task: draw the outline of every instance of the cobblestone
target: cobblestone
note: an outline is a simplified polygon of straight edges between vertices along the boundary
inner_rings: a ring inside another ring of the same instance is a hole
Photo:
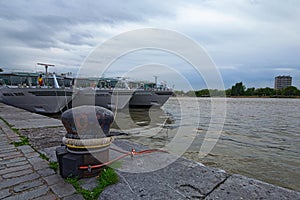
[[[37,198],[34,198],[34,200],[57,200],[58,198],[56,195],[52,194],[47,194],[42,196],[41,196]]]
[[[0,175],[6,174],[12,172],[16,172],[21,170],[25,170],[31,168],[31,165],[27,164],[25,165],[14,167],[6,168],[2,170],[0,170]],[[26,163],[28,163],[27,161]]]
[[[4,153],[2,152],[1,151],[0,158],[5,157],[7,157],[17,155],[21,155],[19,151],[16,150],[14,151]]]
[[[23,145],[25,146],[21,146],[17,147],[21,152],[25,154],[27,153],[36,152],[28,145]]]
[[[10,141],[7,139],[3,139],[0,143],[0,148],[2,146],[6,146]],[[3,130],[1,135],[4,136],[3,132]]]
[[[75,190],[72,185],[67,183],[49,167],[48,162],[39,157],[40,154],[34,150],[31,146],[27,145],[16,147],[11,142],[20,141],[19,136],[5,123],[0,118],[0,199],[11,200],[21,199],[24,200],[30,199],[41,200],[54,200],[61,199],[65,197],[79,197],[76,199],[83,199],[82,196],[75,194]],[[15,113],[17,119],[18,112],[23,112],[29,116],[32,114],[0,103],[0,117],[4,118],[2,114],[4,106],[7,113]],[[10,118],[10,122],[15,122],[13,114],[9,114]],[[22,124],[22,120],[20,117],[18,124]]]
[[[18,157],[20,158],[8,159],[7,159],[0,161],[0,165],[4,164],[17,163],[15,162],[25,161],[26,159],[26,157]]]
[[[76,194],[63,198],[63,200],[84,200],[83,196],[80,194]]]
[[[8,167],[22,166],[28,164],[28,161],[26,160],[23,161],[10,163],[6,164],[7,168]]]
[[[13,146],[2,146],[1,148],[0,146],[0,151],[4,153],[8,152],[15,151],[15,147]]]
[[[37,173],[41,175],[43,177],[49,176],[55,174],[55,171],[49,168],[45,169],[42,169],[37,171]]]
[[[29,159],[34,157],[38,157],[39,155],[39,153],[35,152],[31,152],[29,153],[25,153],[24,155]]]
[[[44,169],[49,167],[48,162],[39,157],[34,157],[32,158],[27,159],[29,160],[29,161],[33,166],[35,170],[39,170]]]
[[[0,170],[1,170],[5,169],[5,165],[0,165]]]
[[[37,173],[31,173],[33,174],[26,175],[21,177],[9,179],[5,180],[5,178],[0,184],[0,189],[7,188],[24,182],[30,181],[36,179],[40,177]]]
[[[26,170],[19,171],[17,172],[13,172],[3,175],[2,177],[6,179],[13,178],[21,176],[28,174],[33,173],[33,170],[32,169],[28,169]]]
[[[37,180],[35,181],[29,182],[15,186],[13,190],[15,191],[13,192],[19,192],[32,188],[42,185],[43,185],[43,182],[41,180]]]
[[[3,199],[11,195],[11,192],[10,194],[9,189],[4,189],[6,190],[0,190],[0,199]]]
[[[70,184],[63,181],[64,182],[58,182],[58,183],[51,186],[50,187],[58,196],[59,197],[61,198],[64,197],[74,194],[76,192],[73,186]]]
[[[19,154],[7,156],[5,156],[5,159],[10,159],[19,158],[23,157],[23,156],[20,152]]]
[[[63,178],[56,174],[49,176],[44,178],[44,179],[47,183],[48,185],[52,185],[59,182],[64,181]]]
[[[5,199],[8,200],[14,200],[18,199],[27,200],[35,198],[46,194],[49,190],[50,189],[46,186],[42,186],[37,188],[36,189],[27,191],[13,196],[11,196]]]

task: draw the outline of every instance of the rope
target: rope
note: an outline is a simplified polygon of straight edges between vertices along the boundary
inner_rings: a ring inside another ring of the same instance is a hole
[[[78,146],[70,144],[66,144],[67,147],[70,148],[81,149],[96,148],[103,148],[110,145],[110,143],[108,144],[99,145],[87,146]]]
[[[103,148],[108,146],[113,142],[114,138],[112,137],[101,138],[93,139],[74,139],[63,137],[63,140],[62,140],[65,145],[70,148],[80,149],[95,148]]]
[[[106,150],[110,148],[108,147],[104,148],[94,149],[90,150],[92,149],[86,150],[79,150],[81,151],[72,150],[69,148],[65,149],[68,150],[66,151],[73,154],[77,154],[82,155],[91,154],[105,151]]]
[[[125,152],[112,148],[109,149],[116,151],[121,152],[124,154],[114,159],[104,163],[96,165],[82,166],[79,167],[80,170],[90,170],[100,168],[104,166],[110,165],[112,163],[125,157],[130,155],[132,158],[135,155],[147,154],[157,152],[169,153],[167,151],[156,149],[151,149],[139,151],[135,151],[135,150],[133,147],[131,152]]]

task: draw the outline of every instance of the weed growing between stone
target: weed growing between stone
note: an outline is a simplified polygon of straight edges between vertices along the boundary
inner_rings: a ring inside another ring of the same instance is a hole
[[[18,135],[19,135],[21,141],[15,142],[13,142],[14,146],[17,147],[25,145],[29,145],[29,138],[24,136],[22,136],[19,134],[19,130],[15,128],[13,128],[11,124],[9,124],[6,120],[1,117],[0,116],[0,120],[1,120],[13,131]]]
[[[41,156],[39,157],[47,161],[49,161],[49,159],[45,154],[41,153],[40,154],[39,156]]]
[[[104,189],[108,186],[114,184],[118,182],[118,176],[115,171],[111,168],[106,168],[101,172],[101,176],[98,179],[98,184],[94,189],[90,191],[82,188],[80,184],[80,180],[77,178],[67,178],[66,181],[67,182],[73,185],[77,192],[83,195],[84,199],[91,200],[96,200]]]
[[[28,137],[20,136],[19,136],[21,141],[17,142],[13,142],[14,146],[17,147],[25,145],[30,145],[29,142],[29,141]]]
[[[52,169],[56,172],[58,171],[58,166],[59,168],[58,162],[49,162],[49,167]]]
[[[10,129],[14,131],[20,138],[21,141],[15,142],[13,142],[14,146],[17,147],[25,145],[28,145],[32,147],[35,151],[39,153],[39,157],[47,161],[49,161],[49,158],[44,154],[37,151],[29,142],[29,138],[21,135],[19,133],[19,129],[13,128],[12,125],[10,125],[7,121],[0,117],[0,121],[1,119],[6,125],[10,127]],[[49,162],[49,167],[52,169],[56,172],[58,171],[58,162]]]
[[[10,127],[15,133],[19,135],[19,129],[14,128]]]
[[[7,122],[4,118],[0,117],[0,118],[5,124],[11,128],[13,126]]]

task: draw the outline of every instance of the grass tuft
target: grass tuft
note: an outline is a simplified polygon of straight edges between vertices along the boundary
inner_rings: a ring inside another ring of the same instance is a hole
[[[80,180],[77,178],[67,178],[66,181],[71,184],[73,185],[77,192],[83,195],[84,199],[91,200],[96,200],[104,189],[108,186],[114,184],[118,182],[118,176],[114,170],[110,168],[106,168],[101,172],[101,176],[98,179],[98,185],[91,191],[84,189],[80,186]]]
[[[58,171],[58,166],[59,168],[58,162],[49,162],[49,167],[52,169],[56,172]]]
[[[40,154],[39,156],[41,156],[39,157],[45,160],[49,161],[49,159],[45,154],[41,153]]]
[[[19,129],[13,128],[10,129],[15,132],[17,134],[19,134]]]
[[[29,141],[28,137],[20,136],[21,141],[17,142],[13,142],[14,146],[17,147],[25,145],[29,145]]]
[[[4,118],[0,117],[0,118],[7,126],[11,128],[13,126],[7,122]]]

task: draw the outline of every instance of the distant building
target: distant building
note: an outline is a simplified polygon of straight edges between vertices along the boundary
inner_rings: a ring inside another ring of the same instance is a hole
[[[275,77],[275,84],[274,88],[277,90],[283,89],[287,87],[292,85],[292,77],[290,76],[279,76]]]

